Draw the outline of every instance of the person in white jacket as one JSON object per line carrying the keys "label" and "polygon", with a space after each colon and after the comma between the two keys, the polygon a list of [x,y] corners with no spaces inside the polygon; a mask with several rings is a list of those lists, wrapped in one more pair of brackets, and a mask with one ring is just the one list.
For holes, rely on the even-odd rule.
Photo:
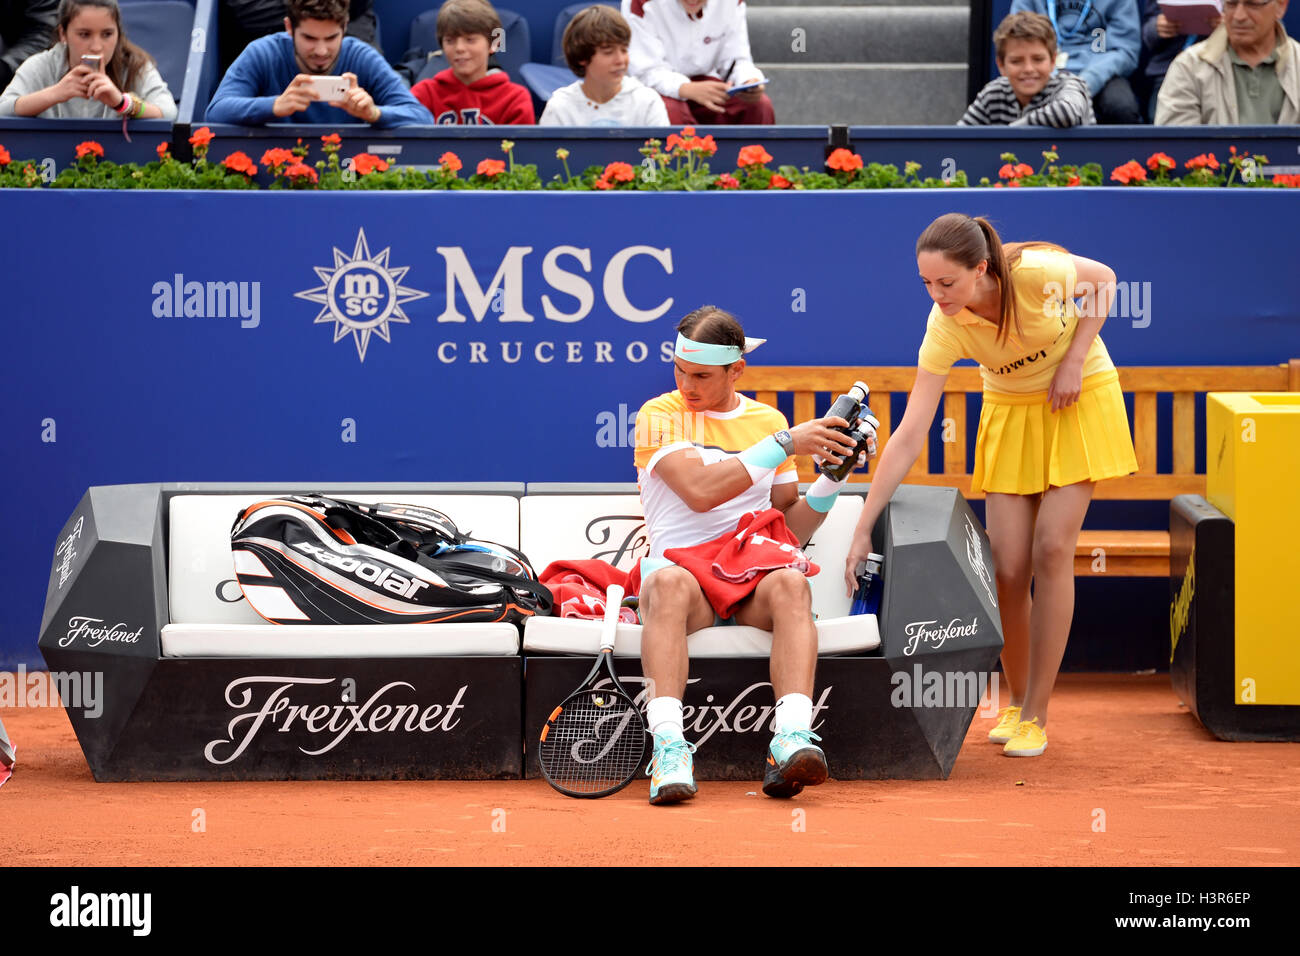
{"label": "person in white jacket", "polygon": [[1207,39],[1183,51],[1172,61],[1158,95],[1155,121],[1156,125],[1292,125],[1300,123],[1300,43],[1288,36],[1281,22],[1289,0],[1225,0],[1223,20]]}
{"label": "person in white jacket", "polygon": [[773,106],[765,91],[766,80],[753,62],[749,45],[745,3],[717,0],[622,0],[622,11],[631,28],[630,74],[663,96],[670,123],[675,125],[722,124],[768,125],[775,123]]}
{"label": "person in white jacket", "polygon": [[577,14],[566,28],[562,42],[569,69],[583,79],[554,91],[538,123],[544,126],[669,126],[665,104],[657,92],[628,76],[630,28],[618,11],[603,5],[593,5]]}

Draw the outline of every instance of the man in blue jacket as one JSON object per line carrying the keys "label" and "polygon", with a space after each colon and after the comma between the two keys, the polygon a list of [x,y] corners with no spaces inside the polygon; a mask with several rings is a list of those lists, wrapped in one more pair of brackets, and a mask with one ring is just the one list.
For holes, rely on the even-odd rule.
{"label": "man in blue jacket", "polygon": [[1141,37],[1138,0],[1012,0],[1011,12],[1029,11],[1047,16],[1056,30],[1059,52],[1056,68],[1064,68],[1081,77],[1089,88],[1098,122],[1113,124],[1137,124],[1142,122],[1142,114],[1128,78],[1137,66],[1141,48]]}
{"label": "man in blue jacket", "polygon": [[[348,0],[288,0],[285,32],[263,37],[249,43],[224,76],[205,115],[207,122],[256,125],[279,122],[337,125],[346,121],[342,114],[377,127],[432,125],[434,119],[375,50],[356,38],[343,36],[348,20]],[[314,76],[342,76],[351,86],[337,101],[320,101],[313,85]]]}

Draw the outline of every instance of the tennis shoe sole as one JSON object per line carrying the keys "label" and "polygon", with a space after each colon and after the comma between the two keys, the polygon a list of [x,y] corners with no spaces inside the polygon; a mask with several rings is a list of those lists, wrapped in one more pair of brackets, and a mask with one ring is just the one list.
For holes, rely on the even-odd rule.
{"label": "tennis shoe sole", "polygon": [[660,787],[655,795],[650,797],[649,802],[654,805],[662,805],[682,802],[693,798],[698,791],[698,787],[683,783],[669,783]]}
{"label": "tennis shoe sole", "polygon": [[808,747],[800,750],[791,755],[783,767],[778,767],[769,752],[762,789],[766,795],[778,798],[787,798],[795,796],[807,786],[821,785],[829,778],[828,766],[824,754],[818,747]]}

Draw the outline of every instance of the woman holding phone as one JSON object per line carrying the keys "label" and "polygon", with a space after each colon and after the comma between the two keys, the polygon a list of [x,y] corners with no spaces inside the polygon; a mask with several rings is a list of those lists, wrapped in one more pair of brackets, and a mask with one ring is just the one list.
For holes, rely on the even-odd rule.
{"label": "woman holding phone", "polygon": [[51,49],[24,60],[0,98],[0,115],[62,119],[149,118],[175,119],[178,107],[148,53],[126,39],[117,0],[61,0],[55,42]]}
{"label": "woman holding phone", "polygon": [[[881,454],[849,552],[844,580],[852,593],[857,568],[871,550],[872,526],[924,447],[951,365],[962,358],[980,363],[984,387],[971,487],[983,492],[1004,638],[1001,666],[1012,697],[989,736],[1010,756],[1037,756],[1045,751],[1048,704],[1067,642],[1074,609],[1073,555],[1096,481],[1128,474],[1138,469],[1117,372],[1098,334],[1111,305],[1116,274],[1107,266],[1046,242],[1003,243],[986,219],[951,213],[932,221],[917,241],[916,256],[921,279],[933,302],[905,415]],[[1076,309],[1076,288],[1097,290]]]}

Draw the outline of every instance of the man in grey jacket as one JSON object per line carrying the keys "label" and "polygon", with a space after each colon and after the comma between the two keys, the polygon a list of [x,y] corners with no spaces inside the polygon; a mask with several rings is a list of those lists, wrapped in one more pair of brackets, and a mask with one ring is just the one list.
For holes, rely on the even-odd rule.
{"label": "man in grey jacket", "polygon": [[1300,43],[1288,37],[1281,22],[1289,0],[1223,0],[1223,23],[1205,40],[1180,53],[1171,64],[1158,97],[1155,124],[1162,125],[1268,125],[1300,123]]}
{"label": "man in grey jacket", "polygon": [[27,58],[49,47],[57,20],[58,0],[0,0],[0,91],[7,87],[18,67]]}

